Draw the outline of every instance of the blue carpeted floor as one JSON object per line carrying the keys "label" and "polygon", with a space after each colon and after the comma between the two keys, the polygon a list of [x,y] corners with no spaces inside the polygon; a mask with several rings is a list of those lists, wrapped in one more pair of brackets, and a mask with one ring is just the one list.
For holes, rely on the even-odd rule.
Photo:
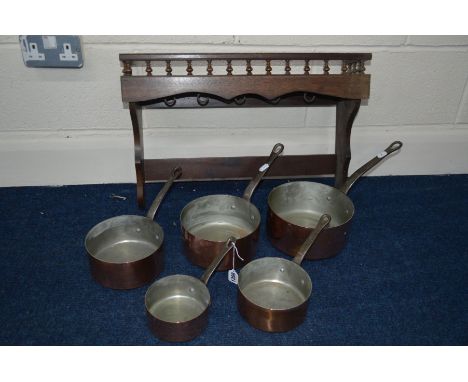
{"label": "blue carpeted floor", "polygon": [[[468,175],[447,176],[368,177],[359,181],[350,192],[356,208],[349,244],[335,259],[302,263],[313,279],[314,289],[305,323],[291,332],[270,334],[253,329],[238,314],[236,304],[236,285],[227,282],[226,273],[217,273],[209,283],[212,299],[209,325],[204,333],[189,344],[200,345],[468,345]],[[91,279],[83,243],[87,231],[96,223],[106,218],[123,214],[141,214],[135,203],[135,187],[132,183],[84,186],[0,188],[0,209],[2,218],[0,233],[0,306],[1,312],[0,345],[149,345],[166,344],[153,337],[147,327],[143,301],[146,287],[128,291],[117,291],[103,288]],[[242,194],[246,181],[176,183],[155,218],[165,231],[166,266],[163,276],[178,273],[200,276],[203,270],[190,264],[183,255],[178,216],[183,206],[195,197],[216,193]],[[268,243],[265,232],[266,197],[271,188],[284,181],[264,181],[254,195],[253,200],[262,213],[261,237],[257,256],[283,256]],[[146,187],[148,203],[160,188],[161,184],[151,184]],[[110,199],[112,193],[127,196],[127,201]],[[319,179],[330,184],[330,179]]]}

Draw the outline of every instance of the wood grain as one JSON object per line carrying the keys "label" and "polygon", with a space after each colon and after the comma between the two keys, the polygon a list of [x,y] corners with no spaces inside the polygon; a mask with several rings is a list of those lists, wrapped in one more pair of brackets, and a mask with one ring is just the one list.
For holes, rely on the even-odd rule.
{"label": "wood grain", "polygon": [[361,100],[343,100],[338,102],[336,110],[336,124],[335,147],[336,158],[335,187],[339,188],[343,185],[347,178],[349,165],[351,158],[350,140],[351,136],[351,131],[354,120],[360,108]]}
{"label": "wood grain", "polygon": [[[183,173],[179,180],[206,180],[229,179],[250,179],[255,175],[259,167],[267,161],[268,156],[250,156],[248,157],[225,157],[191,158],[147,159],[145,162],[145,175],[146,181],[165,181],[167,178],[167,174],[174,166],[182,166]],[[335,154],[325,154],[321,155],[288,155],[280,156],[269,171],[267,178],[278,178],[307,177],[322,174],[332,174],[335,172],[336,158]]]}
{"label": "wood grain", "polygon": [[212,94],[227,99],[231,99],[237,96],[247,94],[256,94],[268,99],[272,99],[293,92],[310,92],[328,96],[351,99],[368,99],[370,90],[370,75],[363,74],[359,75],[318,75],[311,74],[307,75],[253,75],[249,76],[244,75],[178,76],[121,76],[122,101],[127,102],[137,102],[172,96],[178,94],[194,92]]}
{"label": "wood grain", "polygon": [[372,59],[372,53],[207,53],[203,54],[183,53],[175,53],[171,54],[161,53],[121,53],[119,56],[120,61],[144,61],[149,60],[153,61],[162,60],[180,61],[191,60],[205,60],[209,59],[216,60],[264,60],[268,59],[273,60],[283,60],[287,59],[294,60],[303,60],[307,59],[312,60],[332,60],[363,61]]}

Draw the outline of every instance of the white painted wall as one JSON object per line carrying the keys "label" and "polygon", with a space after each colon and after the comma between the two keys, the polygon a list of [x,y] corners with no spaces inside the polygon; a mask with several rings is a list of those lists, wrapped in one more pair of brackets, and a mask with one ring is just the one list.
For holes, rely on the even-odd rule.
{"label": "white painted wall", "polygon": [[[468,36],[82,36],[84,67],[78,70],[62,69],[32,69],[24,66],[17,36],[0,36],[0,186],[80,184],[135,181],[131,127],[128,110],[120,98],[120,68],[118,54],[122,52],[312,52],[373,52],[373,59],[366,72],[372,74],[370,99],[360,110],[353,129],[351,170],[398,138],[406,144],[401,152],[373,171],[371,175],[468,173]],[[267,154],[274,142],[283,141],[287,154],[320,153],[334,152],[334,108],[270,109],[218,110],[159,110],[145,111],[146,120],[144,133],[146,157],[177,157]]]}

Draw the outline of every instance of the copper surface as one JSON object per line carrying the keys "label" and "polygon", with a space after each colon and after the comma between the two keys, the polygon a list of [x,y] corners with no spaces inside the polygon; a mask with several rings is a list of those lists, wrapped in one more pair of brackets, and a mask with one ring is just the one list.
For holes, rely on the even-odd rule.
{"label": "copper surface", "polygon": [[[267,234],[272,244],[281,251],[290,256],[295,256],[297,252],[308,236],[313,230],[313,228],[306,228],[288,222],[280,217],[269,207],[267,217]],[[321,233],[307,253],[304,259],[315,260],[330,258],[335,256],[342,250],[346,243],[351,224],[352,218],[347,222],[339,226],[325,228]]]}
{"label": "copper surface", "polygon": [[140,287],[150,282],[162,272],[164,265],[164,255],[162,246],[150,255],[140,260],[126,263],[110,263],[99,260],[92,256],[88,252],[88,256],[91,273],[94,279],[103,286],[115,289],[131,289]]}
{"label": "copper surface", "polygon": [[161,340],[172,342],[182,342],[189,341],[200,335],[207,325],[208,319],[209,305],[200,315],[193,319],[185,322],[175,323],[164,321],[157,318],[152,315],[147,311],[147,318],[149,327],[154,335]]}
{"label": "copper surface", "polygon": [[[205,240],[193,235],[182,227],[185,254],[192,263],[206,269],[216,256],[222,251],[225,246],[225,242],[220,242]],[[255,255],[259,236],[259,226],[254,232],[242,238],[236,240],[236,244],[239,254],[244,260],[243,261],[236,257],[234,261],[236,268],[242,267],[253,259]],[[224,258],[217,269],[217,271],[224,271],[232,268],[234,253],[229,253]]]}
{"label": "copper surface", "polygon": [[249,324],[258,329],[268,332],[285,332],[291,330],[301,324],[304,320],[306,315],[309,299],[300,305],[296,307],[289,309],[272,310],[261,307],[253,303],[246,298],[238,288],[238,295],[237,299],[238,309],[240,313]]}

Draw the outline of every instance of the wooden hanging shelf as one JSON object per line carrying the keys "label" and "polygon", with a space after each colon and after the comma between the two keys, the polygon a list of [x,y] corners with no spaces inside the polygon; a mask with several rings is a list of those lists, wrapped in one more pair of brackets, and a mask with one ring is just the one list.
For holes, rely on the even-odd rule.
{"label": "wooden hanging shelf", "polygon": [[[285,155],[279,158],[269,175],[276,177],[309,176],[335,173],[335,186],[340,186],[346,178],[350,159],[350,136],[353,121],[359,109],[361,100],[369,98],[370,86],[370,75],[365,73],[365,63],[373,58],[370,53],[216,53],[212,54],[120,54],[119,58],[123,66],[121,81],[122,100],[129,103],[134,136],[138,204],[144,206],[144,182],[164,180],[174,164],[181,164],[185,170],[181,179],[240,179],[250,177],[266,157],[180,158],[144,160],[142,125],[142,108],[190,108],[320,106],[337,106],[335,154],[315,155]],[[173,62],[184,62],[186,75],[173,75]],[[303,64],[302,74],[293,74],[291,66],[299,61]],[[195,74],[194,65],[201,62],[207,66],[203,74]],[[220,75],[213,68],[222,61],[226,71]],[[232,64],[245,64],[245,70],[239,75]],[[340,63],[339,73],[332,73],[330,64]],[[282,63],[282,74],[273,74],[278,62]],[[312,67],[319,61],[321,69],[320,73],[313,73]],[[258,73],[259,61],[264,69]],[[141,74],[134,73],[135,68],[141,69]],[[155,68],[159,69],[163,74],[156,74]]]}

